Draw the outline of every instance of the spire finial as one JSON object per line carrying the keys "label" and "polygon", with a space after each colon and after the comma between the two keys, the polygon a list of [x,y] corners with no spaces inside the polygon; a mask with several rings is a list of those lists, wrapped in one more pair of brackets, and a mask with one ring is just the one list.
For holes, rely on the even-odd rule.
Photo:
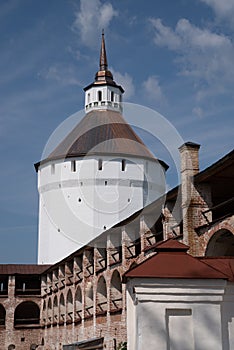
{"label": "spire finial", "polygon": [[101,43],[100,58],[100,71],[106,71],[108,67],[106,52],[105,46],[104,29],[102,29],[102,39]]}

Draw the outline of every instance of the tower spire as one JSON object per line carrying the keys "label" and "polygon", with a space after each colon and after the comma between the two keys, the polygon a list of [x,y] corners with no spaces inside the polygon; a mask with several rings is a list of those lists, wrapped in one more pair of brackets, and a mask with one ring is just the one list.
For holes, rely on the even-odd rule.
{"label": "tower spire", "polygon": [[86,111],[96,110],[101,109],[105,109],[117,111],[122,111],[122,94],[124,93],[124,89],[114,81],[112,73],[108,69],[107,57],[106,52],[105,43],[104,30],[102,30],[102,36],[100,54],[99,65],[99,69],[95,75],[95,79],[93,83],[84,88],[85,94],[85,107]]}
{"label": "tower spire", "polygon": [[113,78],[112,74],[108,69],[107,57],[106,52],[105,44],[104,29],[102,31],[102,36],[100,54],[99,66],[99,70],[96,74],[95,78],[95,82],[108,83],[115,84],[113,80]]}
{"label": "tower spire", "polygon": [[101,43],[100,58],[100,71],[104,71],[107,70],[108,66],[106,53],[105,44],[104,29],[102,29],[102,39]]}

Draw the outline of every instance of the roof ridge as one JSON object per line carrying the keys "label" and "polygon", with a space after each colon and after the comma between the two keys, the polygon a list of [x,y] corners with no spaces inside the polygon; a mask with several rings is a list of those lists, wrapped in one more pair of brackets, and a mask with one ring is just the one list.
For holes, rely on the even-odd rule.
{"label": "roof ridge", "polygon": [[164,251],[160,251],[144,261],[135,267],[124,273],[125,281],[127,277],[138,278],[177,278],[186,279],[229,279],[229,276],[221,271],[201,261],[196,257],[189,254],[183,250],[178,253],[178,250],[174,249]]}

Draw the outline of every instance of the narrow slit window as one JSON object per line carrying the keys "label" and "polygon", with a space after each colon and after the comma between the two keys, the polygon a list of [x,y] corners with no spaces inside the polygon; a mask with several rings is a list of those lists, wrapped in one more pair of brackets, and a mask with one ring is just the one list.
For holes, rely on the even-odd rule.
{"label": "narrow slit window", "polygon": [[103,170],[103,163],[102,159],[99,159],[98,162],[98,170],[101,171]]}
{"label": "narrow slit window", "polygon": [[126,170],[126,160],[124,159],[122,159],[122,165],[121,170],[124,171]]}
{"label": "narrow slit window", "polygon": [[98,101],[102,101],[102,91],[98,91]]}
{"label": "narrow slit window", "polygon": [[90,103],[90,93],[88,93],[88,103]]}
{"label": "narrow slit window", "polygon": [[113,103],[114,99],[114,93],[115,92],[111,91],[111,100]]}
{"label": "narrow slit window", "polygon": [[71,162],[71,170],[72,172],[76,172],[76,161],[74,160],[72,161]]}
{"label": "narrow slit window", "polygon": [[107,186],[107,181],[105,181],[105,186]]}
{"label": "narrow slit window", "polygon": [[55,164],[51,164],[51,173],[52,175],[55,174]]}

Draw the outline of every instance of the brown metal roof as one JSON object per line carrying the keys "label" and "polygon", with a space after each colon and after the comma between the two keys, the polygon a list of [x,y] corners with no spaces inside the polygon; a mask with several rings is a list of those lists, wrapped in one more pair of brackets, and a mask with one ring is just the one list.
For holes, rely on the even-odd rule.
{"label": "brown metal roof", "polygon": [[[153,160],[157,159],[148,149],[143,142],[137,135],[119,112],[107,110],[90,111],[56,148],[48,157],[35,165],[37,170],[39,165],[51,160],[61,159],[90,155],[105,155],[107,154],[117,156],[130,156],[146,158]],[[162,162],[165,167],[167,166]]]}
{"label": "brown metal roof", "polygon": [[210,180],[210,179],[212,176],[216,176],[224,171],[226,171],[226,169],[230,167],[232,168],[232,172],[229,177],[232,177],[233,179],[234,173],[234,168],[233,170],[234,160],[234,149],[231,151],[223,157],[196,175],[195,176],[195,181],[198,182]]}
{"label": "brown metal roof", "polygon": [[186,244],[181,243],[174,239],[167,239],[169,240],[162,241],[156,244],[155,247],[155,251],[160,252],[164,251],[173,252],[179,251],[186,252],[189,250],[189,246],[185,245]]}
{"label": "brown metal roof", "polygon": [[206,264],[224,273],[229,276],[229,281],[230,281],[234,282],[234,257],[203,257],[199,260]]}
{"label": "brown metal roof", "polygon": [[5,275],[26,274],[42,274],[45,270],[49,268],[50,265],[38,265],[20,264],[0,264],[0,273],[1,275]]}
{"label": "brown metal roof", "polygon": [[161,243],[159,243],[157,249],[158,253],[140,264],[136,267],[128,271],[125,275],[125,277],[130,278],[170,278],[193,279],[228,279],[229,277],[225,274],[204,263],[197,258],[193,257],[185,252],[189,247],[175,240],[170,239]]}

